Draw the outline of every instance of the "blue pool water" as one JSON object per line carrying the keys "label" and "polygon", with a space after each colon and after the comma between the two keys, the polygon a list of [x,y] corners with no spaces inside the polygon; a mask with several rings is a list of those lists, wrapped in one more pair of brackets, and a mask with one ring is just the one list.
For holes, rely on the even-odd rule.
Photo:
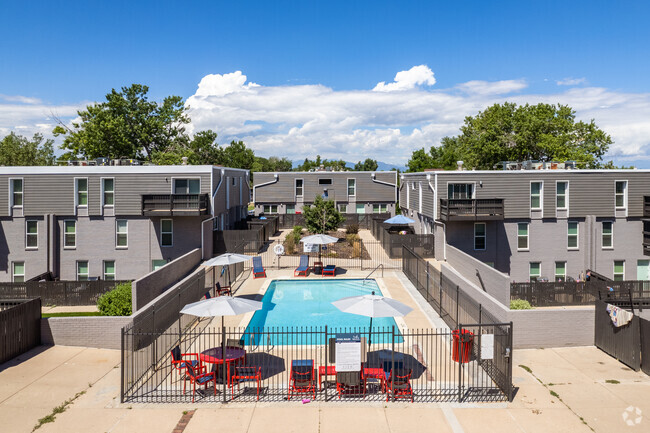
{"label": "blue pool water", "polygon": [[[289,330],[323,331],[327,325],[329,334],[340,332],[365,331],[367,336],[371,318],[342,312],[331,304],[331,302],[345,297],[370,294],[374,291],[376,295],[383,295],[374,280],[366,280],[365,285],[362,279],[338,279],[336,280],[275,280],[271,282],[262,300],[263,309],[256,312],[247,326],[244,338],[246,344],[302,345],[325,344],[323,332],[309,334],[305,333],[295,334]],[[393,318],[376,318],[372,320],[373,343],[390,341],[392,327],[396,325]]]}

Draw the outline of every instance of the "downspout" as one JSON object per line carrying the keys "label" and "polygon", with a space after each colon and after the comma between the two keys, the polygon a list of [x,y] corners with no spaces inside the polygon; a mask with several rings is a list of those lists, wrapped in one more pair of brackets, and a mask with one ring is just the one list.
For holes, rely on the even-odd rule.
{"label": "downspout", "polygon": [[[395,203],[397,203],[397,177],[396,178],[395,184],[392,184],[387,182],[381,181],[376,179],[376,174],[374,171],[371,175],[371,180],[375,183],[381,184],[393,187],[394,191],[394,195]],[[398,172],[394,172],[396,177]]]}
{"label": "downspout", "polygon": [[434,196],[433,204],[433,208],[434,224],[438,222],[442,225],[443,229],[443,258],[446,262],[446,224],[441,221],[437,221],[438,201],[437,195],[438,183],[438,173],[434,173],[434,185],[431,184],[431,175],[427,173],[427,178],[429,186],[433,192],[433,198]]}
{"label": "downspout", "polygon": [[276,172],[274,175],[274,180],[261,184],[253,186],[253,203],[255,206],[256,202],[256,188],[273,184],[278,182],[279,178],[278,174]]}

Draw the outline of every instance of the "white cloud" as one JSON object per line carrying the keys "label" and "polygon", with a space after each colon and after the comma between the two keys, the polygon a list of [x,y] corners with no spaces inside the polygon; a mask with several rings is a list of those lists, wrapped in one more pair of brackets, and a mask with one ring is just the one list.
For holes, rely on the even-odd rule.
{"label": "white cloud", "polygon": [[8,102],[16,102],[24,104],[40,104],[41,100],[37,98],[18,95],[6,95],[0,94],[0,99],[1,99]]}
{"label": "white cloud", "polygon": [[584,78],[566,78],[559,80],[555,81],[558,86],[574,86],[582,84],[586,84],[587,82],[586,78],[582,77]]}
{"label": "white cloud", "polygon": [[460,90],[468,94],[481,95],[501,95],[516,92],[522,90],[528,86],[525,80],[506,80],[491,82],[478,80],[474,80],[455,86]]}
{"label": "white cloud", "polygon": [[246,76],[240,71],[235,71],[237,72],[222,75],[218,74],[210,74],[203,77],[198,86],[198,89],[196,95],[201,96],[205,95],[222,96],[232,93],[244,91],[258,86],[257,84],[253,83],[246,84]]}
{"label": "white cloud", "polygon": [[401,71],[397,73],[392,83],[379,82],[374,88],[373,91],[387,92],[409,90],[415,88],[416,85],[421,85],[425,84],[432,87],[436,82],[433,71],[426,65],[413,66],[409,71]]}

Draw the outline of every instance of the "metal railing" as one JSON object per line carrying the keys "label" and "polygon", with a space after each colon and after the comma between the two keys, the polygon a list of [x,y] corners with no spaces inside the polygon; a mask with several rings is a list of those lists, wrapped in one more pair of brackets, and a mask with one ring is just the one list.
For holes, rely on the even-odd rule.
{"label": "metal railing", "polygon": [[511,300],[520,299],[528,301],[534,307],[543,307],[577,305],[592,305],[599,297],[599,293],[619,293],[626,297],[630,296],[635,299],[650,299],[650,281],[637,280],[621,281],[609,281],[592,278],[592,280],[579,282],[533,282],[511,283]]}
{"label": "metal railing", "polygon": [[0,298],[25,299],[40,297],[44,305],[74,306],[89,305],[95,305],[99,297],[103,294],[113,289],[116,285],[131,281],[127,280],[108,281],[106,280],[97,280],[95,281],[29,281],[21,283],[0,283]]}
{"label": "metal railing", "polygon": [[384,275],[384,265],[381,263],[375,267],[364,279],[362,284],[366,284],[364,283],[369,279],[372,274],[380,268],[381,268],[382,272],[382,279]]}
{"label": "metal railing", "polygon": [[202,215],[210,213],[209,203],[210,203],[208,194],[158,194],[154,195],[142,195],[142,215],[168,215],[172,214],[181,215]]}
{"label": "metal railing", "polygon": [[440,208],[441,220],[445,221],[462,220],[480,221],[481,220],[499,220],[504,218],[504,199],[440,199]]}

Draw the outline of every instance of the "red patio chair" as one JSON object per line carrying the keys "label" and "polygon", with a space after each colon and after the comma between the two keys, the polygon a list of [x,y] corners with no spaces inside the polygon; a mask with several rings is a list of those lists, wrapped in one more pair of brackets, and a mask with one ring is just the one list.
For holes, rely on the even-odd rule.
{"label": "red patio chair", "polygon": [[385,386],[389,392],[388,392],[386,401],[389,401],[391,394],[397,399],[400,398],[410,398],[411,402],[413,402],[413,393],[410,381],[412,373],[411,369],[407,370],[401,369],[396,369],[391,371]]}
{"label": "red patio chair", "polygon": [[[215,397],[216,395],[216,375],[214,371],[206,372],[205,366],[201,365],[197,367],[192,366],[190,363],[187,363],[187,377],[189,378],[193,388],[192,403],[195,399],[196,389],[196,384],[204,385],[207,391],[207,385],[212,381],[214,392]],[[186,381],[184,381],[183,393],[185,394],[186,390]]]}
{"label": "red patio chair", "polygon": [[[180,346],[178,345],[171,350],[171,364],[173,369],[177,370],[182,377],[184,377],[187,369],[187,365],[189,362],[192,366],[197,367],[200,365],[199,357],[198,353],[181,353]],[[195,359],[187,359],[192,357]]]}
{"label": "red patio chair", "polygon": [[288,401],[291,397],[293,394],[311,394],[313,399],[315,399],[316,389],[317,384],[313,360],[293,360],[289,381]]}
{"label": "red patio chair", "polygon": [[234,399],[234,386],[237,385],[238,391],[240,383],[248,381],[255,381],[256,385],[257,395],[256,393],[257,400],[259,400],[260,382],[262,378],[261,373],[261,367],[257,366],[236,366],[234,369],[234,373],[231,377],[231,381],[230,385],[231,389],[231,400]]}

